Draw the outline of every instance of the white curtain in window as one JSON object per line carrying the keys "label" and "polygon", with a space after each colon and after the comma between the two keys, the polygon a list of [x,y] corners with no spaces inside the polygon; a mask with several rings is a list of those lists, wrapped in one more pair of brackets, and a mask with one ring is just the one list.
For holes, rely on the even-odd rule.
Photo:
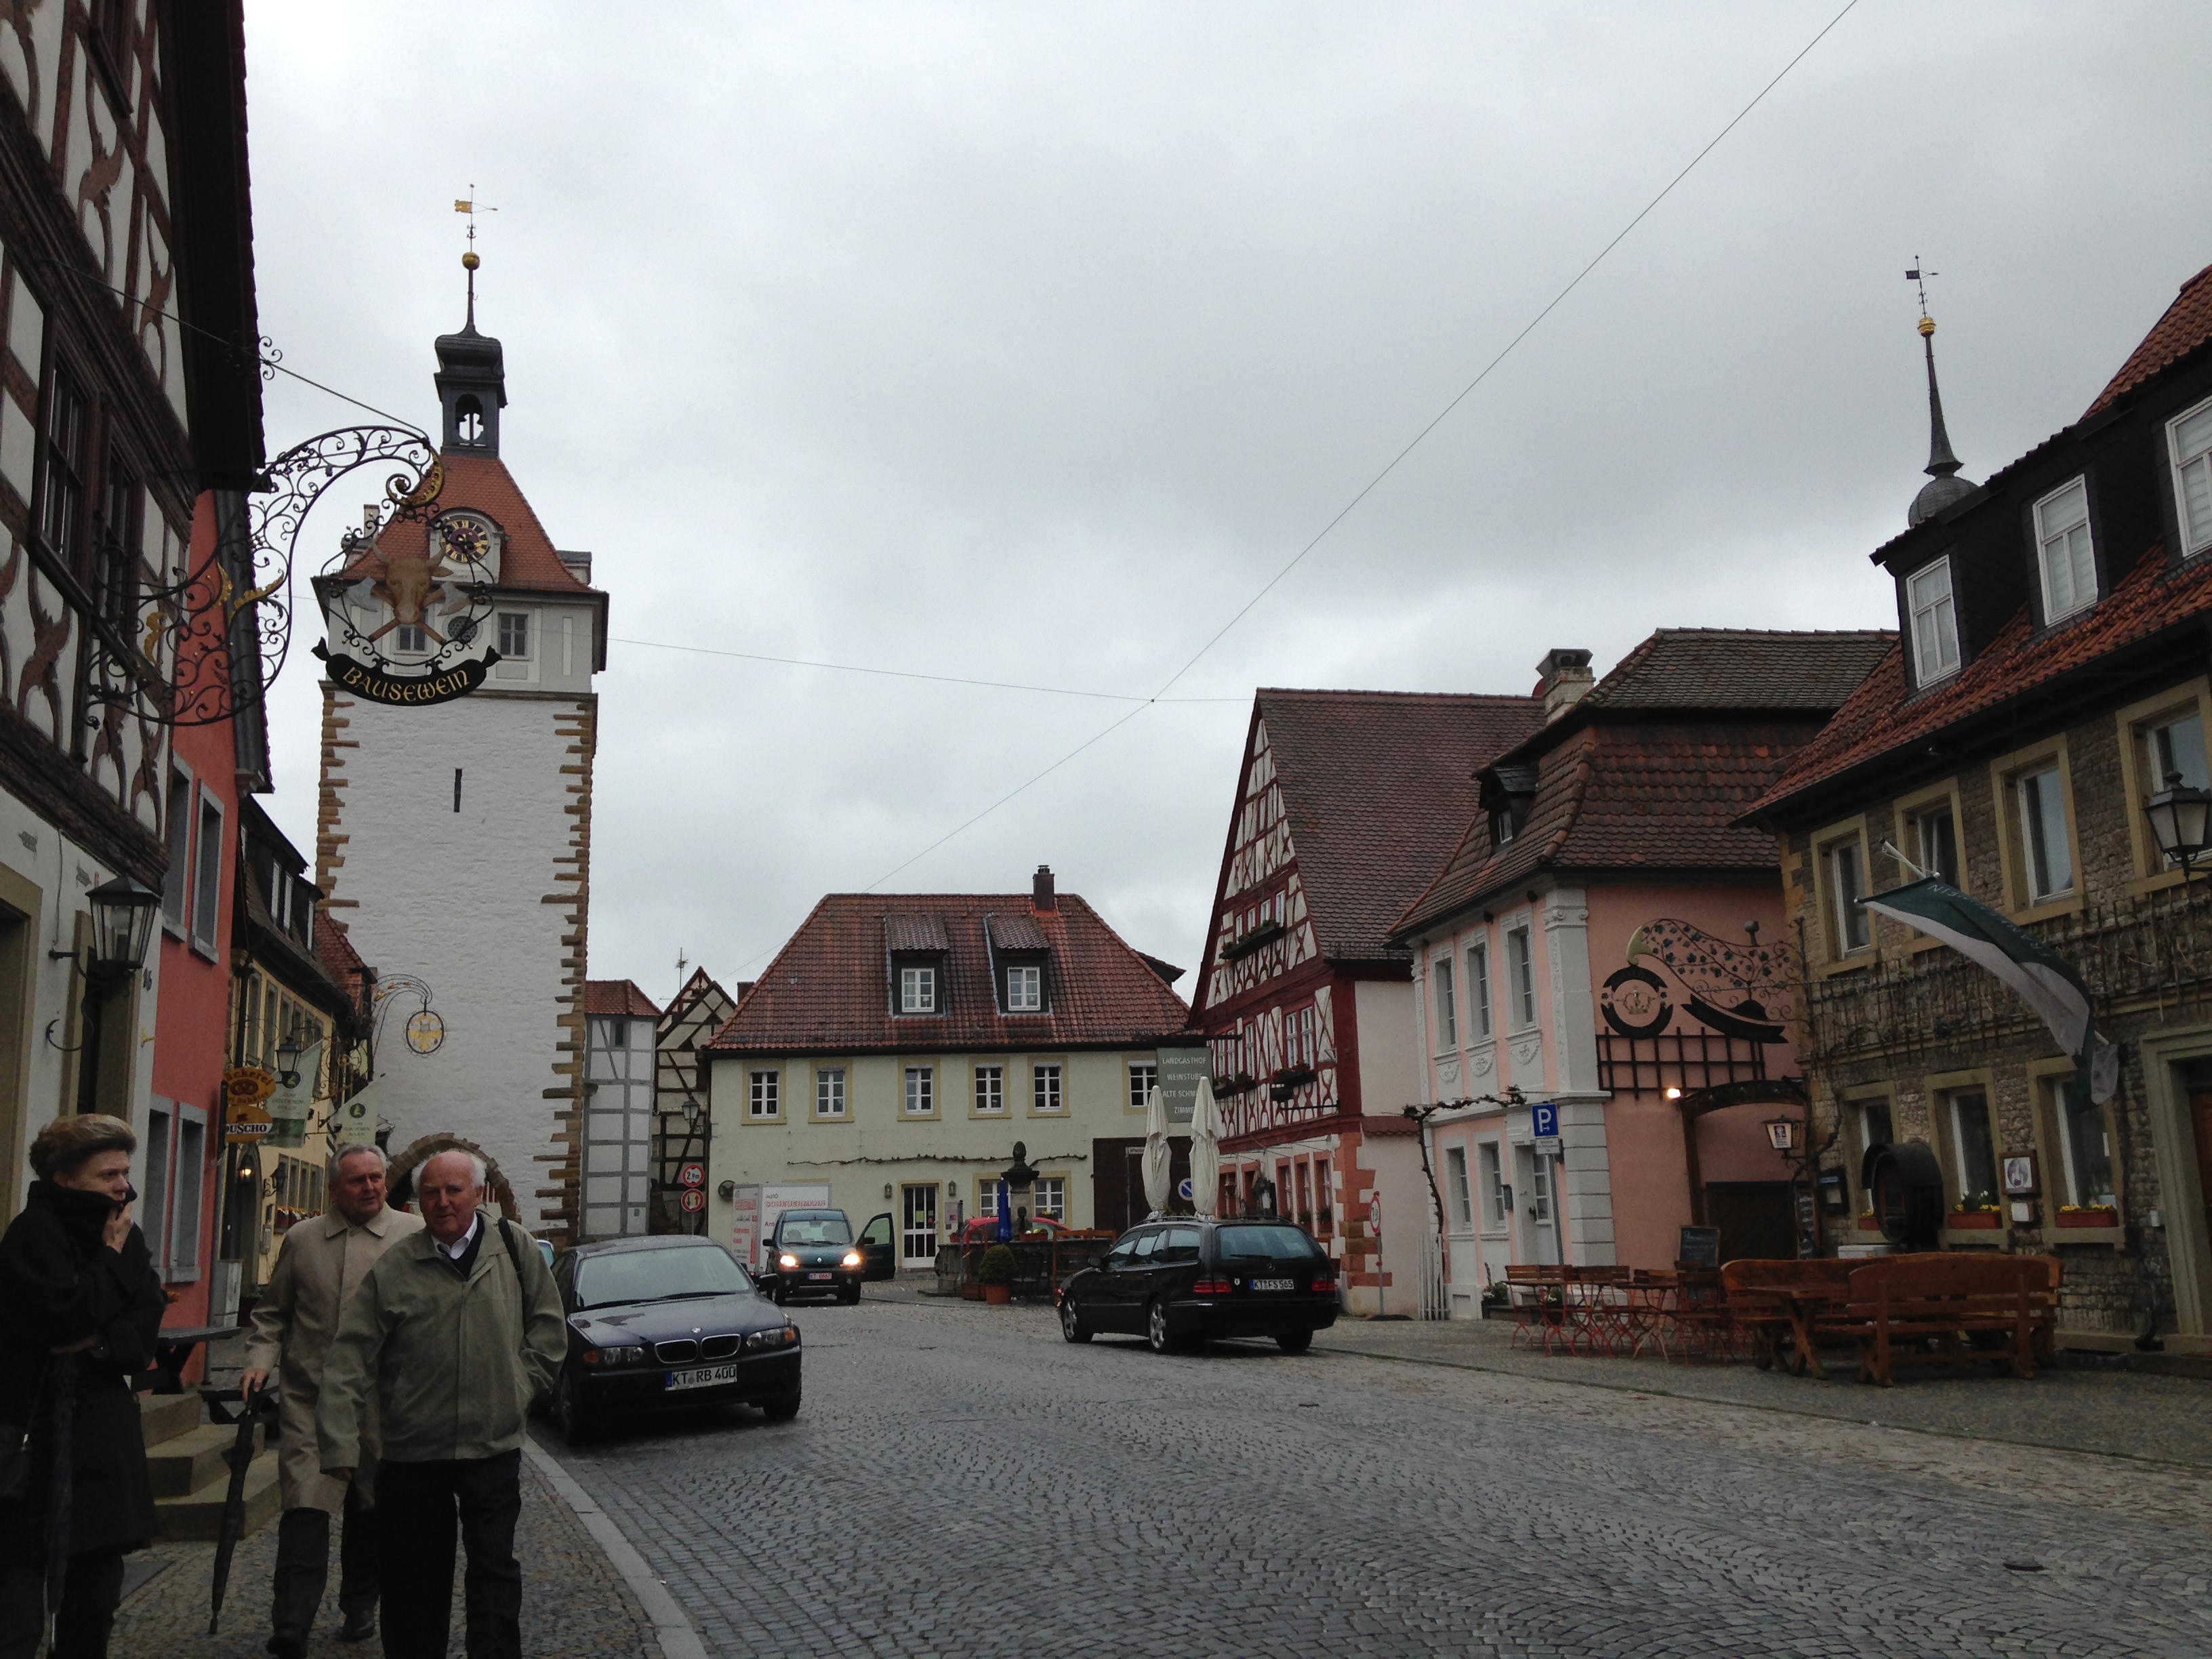
{"label": "white curtain in window", "polygon": [[2212,544],[2212,404],[2207,404],[2185,416],[2172,429],[2185,550],[2192,554]]}
{"label": "white curtain in window", "polygon": [[2084,483],[2078,480],[2037,505],[2040,555],[2045,586],[2046,619],[2054,620],[2068,616],[2095,601],[2096,579]]}

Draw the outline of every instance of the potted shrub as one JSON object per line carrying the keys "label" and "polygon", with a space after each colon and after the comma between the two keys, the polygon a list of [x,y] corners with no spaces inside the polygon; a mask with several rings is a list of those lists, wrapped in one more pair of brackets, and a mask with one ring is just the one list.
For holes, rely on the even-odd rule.
{"label": "potted shrub", "polygon": [[2057,1224],[2062,1228],[2103,1228],[2116,1227],[2119,1224],[2117,1207],[2112,1206],[2090,1206],[2061,1205],[2057,1212]]}
{"label": "potted shrub", "polygon": [[978,1278],[982,1286],[984,1301],[992,1305],[1006,1305],[1011,1302],[1012,1284],[1016,1270],[1016,1259],[1011,1248],[1004,1243],[996,1243],[985,1251],[978,1268]]}
{"label": "potted shrub", "polygon": [[1947,1218],[1947,1225],[1955,1230],[1999,1230],[2002,1225],[2002,1218],[1994,1194],[1984,1191],[1963,1196]]}

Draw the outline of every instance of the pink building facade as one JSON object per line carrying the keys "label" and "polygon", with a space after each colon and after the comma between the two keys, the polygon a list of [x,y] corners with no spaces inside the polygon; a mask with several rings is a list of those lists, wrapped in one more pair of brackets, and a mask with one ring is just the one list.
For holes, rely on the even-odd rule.
{"label": "pink building facade", "polygon": [[[1888,648],[1890,635],[1662,630],[1594,685],[1586,651],[1553,651],[1540,665],[1543,728],[1478,771],[1478,807],[1450,858],[1391,933],[1413,957],[1415,1061],[1420,1075],[1442,1311],[1475,1317],[1483,1291],[1515,1263],[1668,1266],[1676,1260],[1682,1225],[1717,1226],[1723,1257],[1796,1254],[1802,1192],[1764,1127],[1798,1069],[1791,1022],[1797,973],[1771,837],[1733,825]],[[1556,1115],[1556,1137],[1539,1136],[1545,1107]]]}

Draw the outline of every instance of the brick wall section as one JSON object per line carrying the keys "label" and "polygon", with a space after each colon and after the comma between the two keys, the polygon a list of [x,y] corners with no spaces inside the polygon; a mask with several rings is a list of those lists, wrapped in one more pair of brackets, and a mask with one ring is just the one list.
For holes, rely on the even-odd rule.
{"label": "brick wall section", "polygon": [[548,1233],[558,1244],[580,1238],[582,1131],[586,1091],[587,1035],[586,1010],[592,785],[595,763],[598,702],[596,695],[578,699],[574,714],[555,730],[566,743],[568,758],[560,768],[568,799],[562,810],[570,820],[570,853],[556,859],[554,879],[562,889],[543,896],[543,903],[568,906],[562,940],[563,984],[557,1021],[563,1035],[552,1070],[561,1081],[544,1091],[549,1102],[558,1101],[552,1138],[559,1151],[538,1156],[552,1183],[537,1188],[537,1197],[556,1200],[548,1212]]}

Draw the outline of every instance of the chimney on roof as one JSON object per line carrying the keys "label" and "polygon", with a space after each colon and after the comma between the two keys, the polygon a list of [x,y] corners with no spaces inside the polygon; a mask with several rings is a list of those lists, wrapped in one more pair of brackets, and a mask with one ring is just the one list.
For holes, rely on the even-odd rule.
{"label": "chimney on roof", "polygon": [[1033,879],[1033,909],[1039,913],[1056,912],[1057,903],[1054,875],[1048,865],[1041,864],[1037,868]]}
{"label": "chimney on roof", "polygon": [[1540,677],[1537,690],[1543,699],[1544,717],[1547,723],[1559,717],[1589,692],[1595,682],[1590,665],[1592,653],[1588,649],[1555,648],[1548,652],[1537,665]]}

